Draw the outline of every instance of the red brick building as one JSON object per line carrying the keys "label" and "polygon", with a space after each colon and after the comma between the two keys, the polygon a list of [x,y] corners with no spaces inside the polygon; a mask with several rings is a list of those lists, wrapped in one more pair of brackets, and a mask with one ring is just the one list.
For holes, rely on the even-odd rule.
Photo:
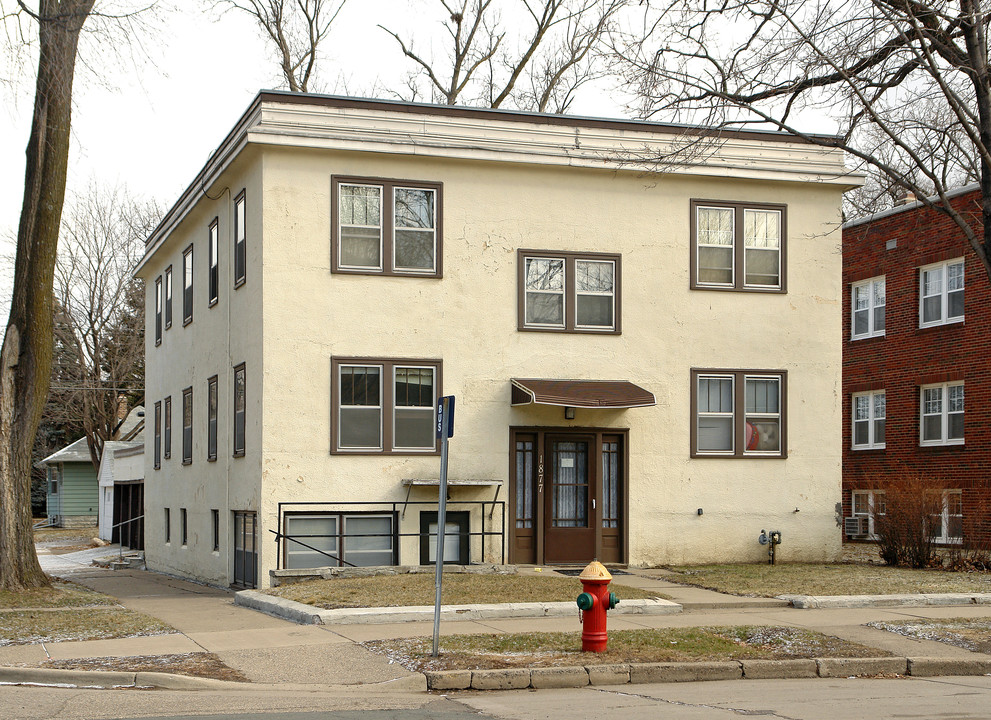
{"label": "red brick building", "polygon": [[[960,230],[947,216],[915,202],[845,224],[843,236],[844,326],[843,351],[843,498],[844,540],[870,540],[874,530],[871,508],[884,511],[884,485],[899,477],[926,477],[938,485],[942,508],[937,541],[951,546],[991,531],[987,490],[991,481],[991,281]],[[953,194],[952,205],[980,226],[979,190],[970,185]]]}

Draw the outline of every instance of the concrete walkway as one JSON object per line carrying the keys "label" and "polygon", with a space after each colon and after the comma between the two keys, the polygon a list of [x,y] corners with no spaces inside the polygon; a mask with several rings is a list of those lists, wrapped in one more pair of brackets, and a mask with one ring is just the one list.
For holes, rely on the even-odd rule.
{"label": "concrete walkway", "polygon": [[[124,607],[151,615],[177,628],[179,634],[106,640],[0,647],[0,666],[41,663],[47,658],[62,659],[210,652],[257,683],[276,684],[392,687],[406,691],[426,688],[424,675],[409,672],[384,657],[366,650],[361,643],[373,640],[432,635],[432,621],[351,625],[300,625],[233,604],[233,593],[142,570],[112,571],[91,566],[92,557],[109,555],[107,547],[63,556],[41,554],[42,565],[48,572],[118,598]],[[991,658],[938,642],[912,639],[863,626],[866,622],[955,617],[991,617],[991,605],[903,607],[871,607],[797,610],[783,600],[732,596],[675,584],[666,579],[664,571],[637,570],[616,580],[666,595],[684,607],[679,615],[617,615],[610,618],[610,630],[697,626],[780,625],[807,628],[909,658],[977,659],[991,663]],[[579,630],[578,610],[571,617],[486,619],[442,622],[441,634],[506,633]],[[0,667],[0,682],[6,680]]]}

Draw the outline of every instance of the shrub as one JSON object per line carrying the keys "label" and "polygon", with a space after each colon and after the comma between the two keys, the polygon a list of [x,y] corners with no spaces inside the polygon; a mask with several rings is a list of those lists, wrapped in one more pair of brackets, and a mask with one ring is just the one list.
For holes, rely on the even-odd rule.
{"label": "shrub", "polygon": [[877,538],[880,556],[885,563],[892,565],[908,565],[914,568],[930,567],[936,559],[934,538],[939,535],[941,523],[943,483],[931,477],[913,475],[888,480],[883,484],[884,494],[884,506],[875,508],[874,531]]}

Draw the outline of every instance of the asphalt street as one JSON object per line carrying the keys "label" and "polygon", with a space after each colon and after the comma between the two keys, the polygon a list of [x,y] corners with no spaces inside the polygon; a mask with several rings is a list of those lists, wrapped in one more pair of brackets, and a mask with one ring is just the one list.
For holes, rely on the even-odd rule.
{"label": "asphalt street", "polygon": [[156,719],[181,720],[204,718],[250,720],[371,720],[436,718],[440,720],[534,720],[550,718],[620,718],[624,720],[723,720],[756,717],[787,720],[987,720],[991,713],[991,676],[929,678],[735,681],[531,691],[465,692],[448,695],[404,692],[372,695],[350,690],[327,692],[254,692],[250,691],[196,692],[72,689],[41,687],[0,687],[0,716],[10,720]]}

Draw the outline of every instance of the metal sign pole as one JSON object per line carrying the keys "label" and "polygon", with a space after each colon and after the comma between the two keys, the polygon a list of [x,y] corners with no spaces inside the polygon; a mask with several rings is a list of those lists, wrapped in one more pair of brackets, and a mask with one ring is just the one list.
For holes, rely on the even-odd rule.
{"label": "metal sign pole", "polygon": [[435,600],[432,657],[439,657],[439,637],[444,551],[446,536],[446,513],[448,457],[448,440],[453,434],[454,396],[444,396],[438,400],[436,429],[437,435],[441,442],[441,457],[435,558],[436,562],[435,585]]}

